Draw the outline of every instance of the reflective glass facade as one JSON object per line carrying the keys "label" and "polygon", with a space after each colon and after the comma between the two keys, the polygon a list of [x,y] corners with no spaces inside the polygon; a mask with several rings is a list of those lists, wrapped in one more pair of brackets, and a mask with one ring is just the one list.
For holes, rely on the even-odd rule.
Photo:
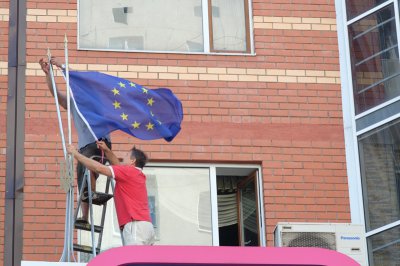
{"label": "reflective glass facade", "polygon": [[358,149],[358,160],[360,183],[362,194],[362,204],[368,249],[369,265],[400,265],[399,237],[400,227],[400,122],[399,114],[400,94],[400,70],[398,41],[399,37],[399,10],[397,1],[362,1],[354,0],[345,2],[347,18],[344,23],[348,35],[343,37],[347,40],[348,57],[346,60],[350,67],[347,71],[349,78],[348,88],[352,91],[352,99],[351,103],[354,113],[348,116],[354,120],[356,141]]}

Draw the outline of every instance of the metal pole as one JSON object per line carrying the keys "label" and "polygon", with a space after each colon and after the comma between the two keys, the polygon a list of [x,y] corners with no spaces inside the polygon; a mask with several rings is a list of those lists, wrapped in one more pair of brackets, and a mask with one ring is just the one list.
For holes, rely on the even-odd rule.
{"label": "metal pole", "polygon": [[69,76],[69,69],[68,50],[68,42],[66,34],[65,35],[64,41],[65,61],[66,81],[67,101],[67,107],[68,131],[68,143],[71,144],[72,142],[71,123],[70,103],[70,95]]}
{"label": "metal pole", "polygon": [[24,164],[25,114],[25,102],[26,38],[26,0],[16,0],[14,1],[8,1],[9,5],[8,52],[8,81],[7,104],[7,145],[6,162],[5,185],[4,220],[4,266],[17,266],[21,265],[23,245],[23,214]]}
{"label": "metal pole", "polygon": [[[58,99],[57,90],[54,78],[54,72],[51,64],[49,64],[49,70],[51,79],[52,87],[54,94],[55,101],[57,112],[58,119],[59,125],[60,134],[62,139],[63,150],[64,154],[64,158],[67,159],[67,153],[66,149],[65,140],[62,123],[60,109]],[[47,52],[48,60],[50,63],[51,57],[50,48],[49,50],[48,48],[48,54]]]}
{"label": "metal pole", "polygon": [[[65,61],[66,81],[67,103],[67,111],[68,133],[68,144],[72,144],[71,116],[70,96],[69,75],[69,68],[68,45],[68,41],[65,33],[64,44]],[[74,193],[73,184],[71,181],[70,185],[68,201],[67,203],[69,207],[69,212],[66,218],[66,222],[68,220],[69,231],[68,234],[68,261],[70,261],[69,254],[73,253],[73,228],[74,224],[73,215],[74,201],[73,197]],[[67,162],[68,170],[68,179],[72,181],[73,179],[73,156],[68,153],[68,164]]]}
{"label": "metal pole", "polygon": [[[73,251],[70,247],[71,247],[72,240],[71,219],[72,214],[71,209],[71,200],[73,203],[73,198],[71,194],[72,187],[71,184],[67,193],[66,202],[66,215],[65,224],[64,243],[64,247],[62,255],[59,261],[72,261],[70,256]],[[66,164],[68,180],[71,180],[71,168],[72,160],[70,160],[70,156],[67,156],[67,153],[65,140],[59,104],[57,90],[54,78],[54,72],[51,64],[49,64],[49,69],[51,80],[52,87],[55,99],[57,113],[59,125],[60,134],[62,139],[62,143],[64,155],[64,157]],[[51,60],[51,54],[49,48],[47,54],[49,63]]]}
{"label": "metal pole", "polygon": [[87,175],[86,176],[86,181],[88,185],[88,200],[90,215],[91,233],[92,250],[92,254],[94,258],[96,255],[96,249],[94,235],[94,225],[93,208],[91,184],[91,172],[86,168]]}

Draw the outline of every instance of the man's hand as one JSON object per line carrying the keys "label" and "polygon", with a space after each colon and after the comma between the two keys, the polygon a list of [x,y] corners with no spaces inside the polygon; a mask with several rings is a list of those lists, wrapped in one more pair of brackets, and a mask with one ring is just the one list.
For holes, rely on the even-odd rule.
{"label": "man's hand", "polygon": [[102,151],[107,152],[111,150],[109,148],[104,141],[97,141],[96,143],[99,149],[104,150]]}
{"label": "man's hand", "polygon": [[[111,165],[116,165],[120,164],[119,160],[116,156],[106,144],[104,141],[96,141],[98,148],[102,150],[105,154]],[[106,175],[109,176],[111,175]]]}
{"label": "man's hand", "polygon": [[64,64],[60,62],[57,58],[52,56],[50,62],[51,64],[57,66],[58,68],[62,68],[62,64]]}
{"label": "man's hand", "polygon": [[77,153],[78,153],[78,152],[74,145],[70,144],[68,146],[67,144],[67,149],[68,153],[73,155]]}
{"label": "man's hand", "polygon": [[47,61],[46,63],[42,57],[39,61],[39,63],[43,72],[47,75],[49,75],[49,65]]}

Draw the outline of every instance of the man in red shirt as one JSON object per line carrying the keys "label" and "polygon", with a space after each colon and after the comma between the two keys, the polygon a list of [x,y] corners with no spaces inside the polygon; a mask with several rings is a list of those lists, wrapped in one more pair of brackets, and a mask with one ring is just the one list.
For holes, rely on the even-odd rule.
{"label": "man in red shirt", "polygon": [[146,185],[146,177],[142,171],[142,169],[147,162],[147,157],[144,152],[134,147],[131,150],[130,161],[130,165],[121,165],[118,158],[115,155],[108,147],[104,141],[100,141],[96,143],[100,149],[103,150],[111,165],[107,166],[90,159],[79,153],[73,145],[68,146],[68,152],[91,171],[97,173],[112,177],[116,180],[116,184],[114,194],[114,198],[119,225],[123,231],[124,245],[153,245],[155,238],[154,228],[151,222]]}

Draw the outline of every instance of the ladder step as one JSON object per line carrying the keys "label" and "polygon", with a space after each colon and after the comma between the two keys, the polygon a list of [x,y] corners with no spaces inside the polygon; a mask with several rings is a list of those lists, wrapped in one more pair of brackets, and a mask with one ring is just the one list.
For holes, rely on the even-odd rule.
{"label": "ladder step", "polygon": [[[77,251],[87,253],[92,253],[92,247],[90,246],[75,244],[73,246],[74,251]],[[96,248],[96,254],[99,254],[100,253],[100,249],[98,248]]]}
{"label": "ladder step", "polygon": [[[113,195],[99,192],[97,192],[95,193],[99,196],[94,199],[92,199],[92,203],[96,205],[102,205],[108,201],[109,199],[113,198]],[[89,198],[84,198],[86,199],[82,199],[83,202],[89,202]]]}
{"label": "ladder step", "polygon": [[[88,223],[84,224],[80,223],[75,223],[75,228],[80,230],[91,231],[91,225]],[[94,232],[98,233],[102,232],[103,228],[103,227],[98,225],[94,225]]]}

